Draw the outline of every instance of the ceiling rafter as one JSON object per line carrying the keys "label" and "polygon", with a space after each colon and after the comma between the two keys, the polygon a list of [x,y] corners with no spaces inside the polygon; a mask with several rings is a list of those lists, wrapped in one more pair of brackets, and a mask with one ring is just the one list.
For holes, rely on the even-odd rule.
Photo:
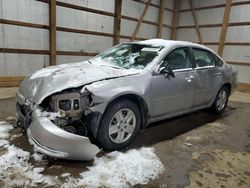
{"label": "ceiling rafter", "polygon": [[164,20],[164,10],[166,2],[166,0],[160,0],[159,14],[158,17],[157,33],[157,37],[160,38],[162,37],[163,24]]}
{"label": "ceiling rafter", "polygon": [[177,29],[179,18],[179,14],[181,2],[180,0],[175,0],[174,11],[172,22],[171,37],[172,40],[176,40],[177,36]]}
{"label": "ceiling rafter", "polygon": [[132,42],[135,38],[138,32],[142,22],[146,14],[152,0],[148,0],[148,2],[146,4],[142,14],[138,22],[131,38],[131,40]]}
{"label": "ceiling rafter", "polygon": [[224,48],[226,36],[228,24],[229,23],[230,11],[231,13],[232,0],[227,0],[226,3],[225,9],[224,12],[223,21],[220,34],[220,38],[219,42],[218,51],[217,51],[220,56],[222,56]]}
{"label": "ceiling rafter", "polygon": [[195,11],[192,0],[189,0],[190,8],[191,6],[191,11],[192,15],[196,30],[196,32],[198,36],[198,38],[200,43],[203,44],[203,42],[200,29],[197,17]]}

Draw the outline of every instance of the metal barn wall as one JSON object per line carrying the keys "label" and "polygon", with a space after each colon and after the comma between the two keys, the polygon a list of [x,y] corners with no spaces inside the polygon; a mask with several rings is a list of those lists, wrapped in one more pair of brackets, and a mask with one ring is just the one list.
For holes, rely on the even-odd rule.
{"label": "metal barn wall", "polygon": [[[57,26],[75,29],[86,30],[90,31],[103,32],[111,34],[113,33],[113,28],[114,18],[110,16],[107,16],[84,11],[67,8],[65,7],[57,6]],[[97,53],[106,49],[112,46],[113,42],[113,37],[98,36],[85,34],[73,33],[57,31],[57,50],[64,51],[76,51],[91,52]],[[114,0],[77,0],[60,0],[60,2],[64,2],[84,7],[92,8],[94,9],[112,13],[114,12]],[[86,60],[91,57],[85,56],[73,56],[57,55],[57,64],[73,62]]]}
{"label": "metal barn wall", "polygon": [[[239,82],[250,83],[250,16],[250,2],[245,0],[233,0],[231,6],[231,10],[229,18],[229,24],[227,28],[227,32],[225,38],[225,44],[222,56],[225,60],[235,66],[239,73]],[[193,0],[193,5],[203,43],[210,48],[217,52],[220,39],[221,27],[222,22],[223,24],[223,19],[226,1],[227,0],[215,0],[211,1],[203,0]],[[179,18],[177,34],[177,40],[185,40],[195,42],[200,42],[198,37],[197,32],[195,27],[189,28],[187,27],[191,25],[195,25],[192,13],[190,5],[189,0],[181,0],[181,9],[179,14]],[[225,6],[219,6],[212,8],[206,9],[198,8],[203,7],[218,5],[224,5]],[[190,11],[184,11],[188,9]]]}
{"label": "metal barn wall", "polygon": [[[27,76],[40,69],[50,65],[50,39],[49,3],[52,1],[46,0],[0,0],[0,77],[6,77]],[[83,56],[82,53],[93,55],[110,47],[113,46],[114,34],[114,22],[115,0],[58,0],[56,8],[56,24],[57,28],[56,35],[57,64],[80,61],[90,58],[91,56]],[[148,0],[122,0],[120,42],[125,42],[130,41],[134,31],[145,8]],[[157,37],[157,32],[158,20],[160,4],[160,0],[152,0],[136,36],[135,40],[140,40]],[[173,13],[174,0],[166,0],[162,33],[162,38],[166,39],[170,39],[171,28]],[[90,8],[87,10],[82,10],[81,7]],[[39,24],[34,26],[29,24]]]}
{"label": "metal barn wall", "polygon": [[[223,58],[228,61],[233,62],[246,62],[250,64],[250,24],[249,25],[232,27],[228,27],[228,29],[226,37],[226,41],[229,42],[249,42],[249,44],[244,46],[240,45],[226,45],[224,49]],[[250,8],[250,4],[247,5],[233,6],[231,10],[231,12],[229,22],[246,22],[250,22]],[[241,82],[250,83],[250,66],[246,66],[240,65],[235,64],[234,66],[235,66],[239,73],[239,81]],[[236,1],[240,1],[238,0],[233,0]]]}
{"label": "metal barn wall", "polygon": [[[49,32],[48,30],[25,27],[13,26],[15,25],[0,24],[0,48],[13,48],[45,50],[48,50],[49,46]],[[14,20],[18,21],[36,23],[48,25],[49,23],[48,18],[49,12],[48,8],[48,4],[43,3],[35,1],[27,0],[0,0],[0,18],[3,19]],[[14,76],[27,75],[37,70],[42,68],[48,64],[49,60],[49,56],[47,55],[18,54],[12,53],[0,53],[0,76]]]}

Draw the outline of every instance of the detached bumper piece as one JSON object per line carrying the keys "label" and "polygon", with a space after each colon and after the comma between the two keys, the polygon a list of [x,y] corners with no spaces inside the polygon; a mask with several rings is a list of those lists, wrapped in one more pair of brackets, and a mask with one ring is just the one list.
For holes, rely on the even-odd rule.
{"label": "detached bumper piece", "polygon": [[77,160],[81,160],[88,161],[93,159],[96,154],[100,151],[98,147],[90,142],[89,138],[73,134],[65,131],[61,129],[54,124],[46,117],[41,116],[39,110],[34,110],[32,113],[32,121],[28,129],[27,128],[27,133],[29,138],[29,142],[33,145],[36,150],[49,156],[66,159]]}

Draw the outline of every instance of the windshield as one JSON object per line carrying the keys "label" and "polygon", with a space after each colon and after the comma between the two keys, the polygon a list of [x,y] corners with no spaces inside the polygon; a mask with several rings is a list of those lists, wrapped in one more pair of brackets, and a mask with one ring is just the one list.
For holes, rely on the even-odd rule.
{"label": "windshield", "polygon": [[98,55],[95,60],[99,63],[99,60],[103,60],[101,62],[110,64],[111,65],[122,68],[127,69],[132,69],[130,68],[139,69],[143,69],[157,56],[159,51],[164,47],[160,46],[156,46],[139,44],[137,44],[133,43],[130,43],[126,44],[122,44],[114,47]]}

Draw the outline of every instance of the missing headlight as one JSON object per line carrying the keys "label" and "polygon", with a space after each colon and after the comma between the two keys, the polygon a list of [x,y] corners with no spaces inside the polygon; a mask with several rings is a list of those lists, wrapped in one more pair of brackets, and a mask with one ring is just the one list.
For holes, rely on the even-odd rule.
{"label": "missing headlight", "polygon": [[65,112],[66,116],[71,117],[80,115],[80,114],[84,107],[84,104],[81,103],[81,97],[80,93],[64,93],[60,94],[52,96],[52,108],[54,112],[63,111]]}
{"label": "missing headlight", "polygon": [[71,109],[71,100],[59,100],[59,108],[64,111],[70,111]]}

